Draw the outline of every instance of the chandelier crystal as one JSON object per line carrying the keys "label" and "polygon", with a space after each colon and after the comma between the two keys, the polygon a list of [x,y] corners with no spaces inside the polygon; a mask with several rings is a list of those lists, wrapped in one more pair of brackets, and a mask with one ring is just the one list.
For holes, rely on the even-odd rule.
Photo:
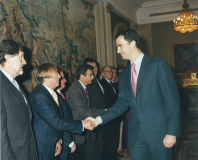
{"label": "chandelier crystal", "polygon": [[174,28],[175,30],[180,32],[183,33],[188,33],[192,32],[197,29],[198,29],[198,18],[195,14],[194,16],[192,11],[191,13],[188,9],[189,9],[189,4],[187,4],[187,0],[184,0],[184,4],[181,6],[183,6],[182,13],[180,13],[178,18],[173,20],[174,24]]}

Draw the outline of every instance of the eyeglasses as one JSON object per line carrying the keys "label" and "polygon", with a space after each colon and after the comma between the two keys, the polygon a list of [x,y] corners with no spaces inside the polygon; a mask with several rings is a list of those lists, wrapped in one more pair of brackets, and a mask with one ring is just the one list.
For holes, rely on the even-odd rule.
{"label": "eyeglasses", "polygon": [[92,74],[87,74],[85,75],[94,76],[93,72]]}
{"label": "eyeglasses", "polygon": [[109,70],[105,71],[102,72],[109,72],[113,73],[113,71],[107,71]]}

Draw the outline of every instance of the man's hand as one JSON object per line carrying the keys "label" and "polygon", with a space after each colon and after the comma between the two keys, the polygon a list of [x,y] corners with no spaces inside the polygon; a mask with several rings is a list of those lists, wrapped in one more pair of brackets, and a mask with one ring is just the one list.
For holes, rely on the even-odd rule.
{"label": "man's hand", "polygon": [[94,122],[91,120],[94,118],[90,119],[92,117],[90,117],[86,118],[84,121],[83,119],[84,128],[91,130],[92,130],[96,127]]}
{"label": "man's hand", "polygon": [[70,153],[71,153],[75,152],[76,148],[76,144],[74,143],[72,147],[71,146],[71,150]]}
{"label": "man's hand", "polygon": [[61,140],[59,140],[56,144],[55,152],[55,156],[59,155],[60,154],[62,149],[61,144]]}
{"label": "man's hand", "polygon": [[176,136],[168,135],[166,135],[163,141],[164,146],[168,148],[174,147],[173,146],[176,142]]}
{"label": "man's hand", "polygon": [[87,119],[88,119],[94,122],[95,126],[96,127],[100,124],[97,118],[88,117]]}

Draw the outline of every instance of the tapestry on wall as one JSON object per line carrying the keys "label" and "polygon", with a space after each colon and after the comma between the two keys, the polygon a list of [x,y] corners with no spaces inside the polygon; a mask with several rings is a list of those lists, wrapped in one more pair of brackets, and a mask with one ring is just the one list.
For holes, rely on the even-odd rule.
{"label": "tapestry on wall", "polygon": [[33,69],[31,71],[25,72],[26,77],[24,83],[28,91],[31,92],[36,85],[37,85],[33,77],[34,70],[41,64],[46,63],[52,63],[56,66],[61,68],[69,74],[70,80],[74,77],[76,68],[81,64],[86,57],[91,57],[96,59],[96,46],[95,27],[94,6],[89,1],[85,0],[16,0],[0,0],[0,41],[4,39],[10,38],[20,42],[28,48],[31,65]]}

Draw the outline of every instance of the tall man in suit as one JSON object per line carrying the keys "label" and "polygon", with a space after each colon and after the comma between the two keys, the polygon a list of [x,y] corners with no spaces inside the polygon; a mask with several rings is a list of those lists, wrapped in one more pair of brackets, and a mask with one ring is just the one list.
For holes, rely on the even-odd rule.
{"label": "tall man in suit", "polygon": [[[92,83],[93,77],[94,79],[93,66],[86,64],[83,65],[79,66],[76,71],[76,76],[77,80],[69,89],[66,95],[68,103],[69,103],[72,109],[72,112],[74,120],[84,119],[90,116],[95,117],[104,112],[106,110],[104,109],[100,109],[90,108],[90,104],[89,95],[90,94],[87,90],[87,85]],[[87,134],[79,135],[75,135],[75,142],[77,145],[76,153],[70,154],[70,160],[81,160],[85,159],[84,154],[84,147],[86,143],[86,142],[89,138],[89,132],[85,133]]]}
{"label": "tall man in suit", "polygon": [[119,82],[119,88],[120,90],[118,100],[113,106],[113,107],[97,118],[96,124],[100,123],[104,124],[126,111],[129,105],[130,107],[130,113],[128,133],[128,138],[130,153],[130,158],[133,160],[172,160],[171,152],[171,148],[176,142],[176,136],[180,136],[180,100],[177,87],[175,83],[173,74],[166,61],[162,59],[148,56],[148,55],[142,53],[140,49],[139,36],[135,30],[127,29],[118,33],[115,38],[116,40],[117,52],[120,53],[123,59],[130,60],[130,64],[121,74]]}
{"label": "tall man in suit", "polygon": [[[119,143],[119,130],[120,122],[119,118],[117,118],[112,121],[104,126],[104,139],[102,155],[102,159],[105,160],[115,160],[117,157],[117,151]],[[101,83],[103,87],[107,94],[108,103],[107,106],[108,109],[112,107],[112,106],[116,101],[118,97],[118,91],[119,93],[118,87],[116,87],[114,83],[111,82],[111,80],[113,76],[112,67],[107,65],[102,67],[102,74],[103,78],[101,81]]]}
{"label": "tall man in suit", "polygon": [[13,40],[3,40],[0,44],[0,79],[1,85],[0,89],[1,97],[1,140],[1,157],[0,159],[5,160],[37,160],[36,146],[32,129],[31,123],[32,119],[32,115],[28,101],[23,91],[14,78],[23,74],[23,67],[26,63],[24,57],[23,46]]}
{"label": "tall man in suit", "polygon": [[47,160],[60,159],[56,158],[61,152],[62,131],[69,131],[69,132],[81,134],[84,129],[83,127],[90,129],[93,127],[91,122],[87,120],[83,120],[81,123],[81,120],[72,120],[69,118],[63,118],[62,115],[61,106],[64,106],[65,104],[58,100],[57,94],[54,90],[59,84],[59,80],[60,76],[57,71],[54,65],[49,63],[39,65],[36,72],[35,77],[38,84],[31,93],[29,97],[31,105],[34,115],[34,120],[33,125],[38,149],[39,159],[42,160]]}
{"label": "tall man in suit", "polygon": [[[94,68],[94,76],[95,76],[91,84],[87,85],[87,89],[89,94],[90,106],[90,108],[101,109],[106,109],[107,107],[107,96],[106,92],[102,86],[102,85],[99,79],[97,79],[98,70],[97,65],[97,61],[92,58],[86,58],[83,63],[86,64],[92,65]],[[98,127],[91,132],[90,132],[89,136],[89,140],[87,140],[85,147],[85,159],[88,160],[102,160],[101,154],[102,156],[103,138],[103,133],[104,127]]]}
{"label": "tall man in suit", "polygon": [[[62,105],[63,117],[67,119],[73,120],[72,114],[71,112],[71,108],[67,102],[66,98],[63,92],[62,91],[65,87],[65,83],[68,81],[65,78],[64,72],[60,69],[58,67],[58,72],[61,77],[59,80],[59,86],[57,90],[56,90],[58,97],[59,100]],[[63,141],[62,152],[60,156],[60,160],[67,160],[68,158],[69,153],[73,153],[76,149],[76,144],[74,142],[73,134],[70,132],[63,132]]]}

